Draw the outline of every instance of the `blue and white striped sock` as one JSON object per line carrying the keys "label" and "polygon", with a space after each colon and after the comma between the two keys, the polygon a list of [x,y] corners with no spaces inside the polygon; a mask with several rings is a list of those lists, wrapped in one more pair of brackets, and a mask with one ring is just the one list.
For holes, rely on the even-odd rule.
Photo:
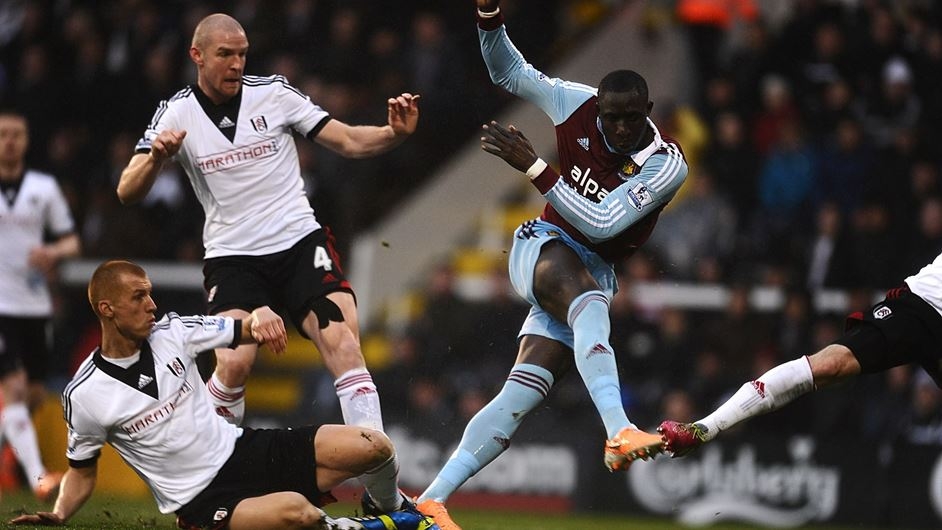
{"label": "blue and white striped sock", "polygon": [[499,394],[473,417],[466,427],[461,442],[427,490],[419,496],[418,503],[430,498],[443,502],[466,481],[486,466],[510,446],[510,440],[528,412],[540,404],[547,395],[554,382],[553,374],[540,366],[529,364],[518,364],[513,369]]}

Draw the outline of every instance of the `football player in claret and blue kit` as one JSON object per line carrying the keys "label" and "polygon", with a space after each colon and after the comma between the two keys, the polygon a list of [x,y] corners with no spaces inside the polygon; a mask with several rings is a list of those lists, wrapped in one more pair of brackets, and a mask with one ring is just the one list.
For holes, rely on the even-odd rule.
{"label": "football player in claret and blue kit", "polygon": [[483,127],[482,148],[528,176],[547,202],[540,218],[523,223],[515,232],[509,259],[509,276],[516,293],[531,304],[531,311],[521,327],[516,361],[500,393],[469,421],[459,445],[429,487],[416,499],[419,510],[434,517],[443,530],[459,530],[443,504],[462,484],[505,451],[526,414],[543,402],[554,384],[575,365],[603,423],[607,440],[603,449],[603,464],[611,471],[625,470],[633,460],[650,458],[663,450],[660,436],[639,430],[628,418],[623,406],[615,356],[609,342],[610,328],[609,305],[616,288],[614,264],[630,257],[649,237],[661,212],[686,179],[687,165],[678,142],[661,134],[649,116],[653,106],[644,77],[632,70],[616,70],[602,77],[598,88],[547,76],[528,63],[510,40],[497,0],[477,0],[478,32],[482,54],[493,82],[538,106],[555,123],[559,172],[539,157],[522,131],[493,122]]}

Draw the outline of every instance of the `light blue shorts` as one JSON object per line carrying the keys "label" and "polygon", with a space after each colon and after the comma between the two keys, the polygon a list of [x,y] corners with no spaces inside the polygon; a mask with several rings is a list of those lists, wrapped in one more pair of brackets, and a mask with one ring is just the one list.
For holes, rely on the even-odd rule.
{"label": "light blue shorts", "polygon": [[525,335],[539,335],[555,340],[573,348],[573,332],[566,322],[560,322],[540,307],[533,292],[534,270],[543,245],[554,240],[559,240],[574,250],[610,301],[617,290],[617,283],[613,267],[592,251],[572,238],[557,226],[541,219],[524,222],[514,233],[514,239],[508,262],[510,280],[517,294],[529,302],[532,307],[517,337]]}

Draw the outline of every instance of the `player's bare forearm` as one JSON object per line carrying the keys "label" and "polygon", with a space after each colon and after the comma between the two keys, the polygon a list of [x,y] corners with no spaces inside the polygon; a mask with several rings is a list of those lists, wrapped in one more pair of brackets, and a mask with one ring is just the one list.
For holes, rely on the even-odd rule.
{"label": "player's bare forearm", "polygon": [[160,162],[149,153],[141,153],[133,156],[126,168],[122,171],[117,188],[117,195],[122,204],[132,204],[138,202],[144,198],[152,187],[158,173],[162,166],[162,162]]}
{"label": "player's bare forearm", "polygon": [[63,524],[82,507],[90,497],[94,490],[97,478],[97,465],[86,468],[71,468],[66,472],[60,485],[60,490],[52,512],[42,512],[21,515],[11,520],[9,524],[18,525],[58,526]]}
{"label": "player's bare forearm", "polygon": [[134,155],[126,168],[122,172],[117,189],[119,200],[124,204],[134,203],[143,199],[150,190],[164,162],[172,158],[180,150],[187,131],[165,130],[160,132],[152,142],[150,152]]}
{"label": "player's bare forearm", "polygon": [[332,120],[324,126],[315,138],[318,143],[347,158],[364,158],[384,153],[399,145],[415,131],[419,118],[418,100],[420,96],[406,93],[387,100],[388,122],[386,126],[352,126],[336,120]]}
{"label": "player's bare forearm", "polygon": [[518,171],[525,172],[534,164],[538,158],[529,140],[517,129],[512,125],[506,128],[494,120],[489,124],[485,124],[482,128],[481,146],[483,150],[501,158]]}

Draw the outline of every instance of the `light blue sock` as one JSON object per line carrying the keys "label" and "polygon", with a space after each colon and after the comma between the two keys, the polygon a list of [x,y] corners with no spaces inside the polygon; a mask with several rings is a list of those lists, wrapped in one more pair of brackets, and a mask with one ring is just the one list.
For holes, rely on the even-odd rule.
{"label": "light blue sock", "polygon": [[487,465],[509,447],[511,438],[523,420],[524,416],[543,401],[555,381],[550,371],[539,366],[530,364],[518,364],[512,370],[500,393],[475,415],[467,425],[459,445],[432,483],[418,498],[418,503],[430,498],[443,502],[466,481]]}
{"label": "light blue sock", "polygon": [[570,305],[567,316],[569,326],[573,329],[575,364],[600,415],[609,438],[613,437],[622,429],[633,425],[628,419],[622,404],[616,361],[613,351],[609,343],[610,329],[609,304],[607,297],[600,291],[589,291],[576,298]]}

